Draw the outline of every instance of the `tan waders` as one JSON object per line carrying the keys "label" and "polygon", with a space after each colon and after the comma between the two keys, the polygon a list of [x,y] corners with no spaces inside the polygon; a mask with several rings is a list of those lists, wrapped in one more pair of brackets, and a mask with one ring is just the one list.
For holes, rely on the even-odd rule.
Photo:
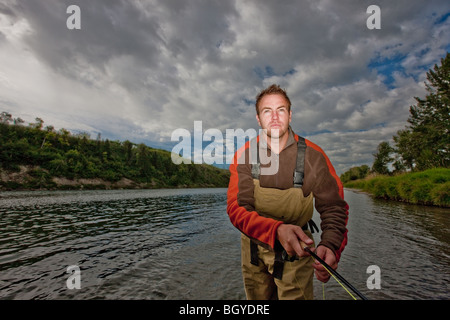
{"label": "tan waders", "polygon": [[[246,295],[248,300],[283,299],[313,299],[313,257],[303,257],[293,261],[284,261],[281,257],[282,249],[270,250],[254,243],[248,236],[242,235],[241,242],[242,268]],[[255,191],[254,189],[255,209],[260,215],[282,221],[289,224],[294,224],[302,227],[307,236],[313,240],[311,232],[304,227],[312,217],[313,211],[313,194],[305,197],[301,188],[293,188],[285,190],[260,187],[259,180],[254,179]]]}

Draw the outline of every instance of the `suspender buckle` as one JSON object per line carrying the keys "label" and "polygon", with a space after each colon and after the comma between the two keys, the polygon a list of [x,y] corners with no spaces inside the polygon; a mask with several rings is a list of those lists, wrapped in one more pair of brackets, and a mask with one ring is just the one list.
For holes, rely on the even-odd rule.
{"label": "suspender buckle", "polygon": [[303,184],[304,172],[301,172],[296,170],[294,173],[293,184],[294,182],[294,187],[298,188],[302,187]]}

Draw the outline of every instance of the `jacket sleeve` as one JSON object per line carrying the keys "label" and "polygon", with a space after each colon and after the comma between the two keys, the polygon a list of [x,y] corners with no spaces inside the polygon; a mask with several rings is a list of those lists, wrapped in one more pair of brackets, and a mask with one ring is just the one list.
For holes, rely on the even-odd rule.
{"label": "jacket sleeve", "polygon": [[276,238],[276,231],[279,225],[283,222],[261,216],[254,210],[254,198],[253,193],[254,189],[253,178],[251,172],[251,165],[238,160],[245,156],[248,143],[237,151],[234,157],[233,162],[230,166],[230,178],[227,195],[227,213],[232,224],[243,233],[249,237],[268,245],[274,249]]}
{"label": "jacket sleeve", "polygon": [[322,232],[320,245],[323,245],[331,249],[335,254],[338,262],[347,242],[347,238],[348,206],[344,199],[343,186],[332,165],[329,159],[321,148],[306,139],[307,146],[310,147],[305,165],[305,179],[308,178],[309,189],[313,192],[315,200],[315,209],[319,212],[321,219],[321,228]]}

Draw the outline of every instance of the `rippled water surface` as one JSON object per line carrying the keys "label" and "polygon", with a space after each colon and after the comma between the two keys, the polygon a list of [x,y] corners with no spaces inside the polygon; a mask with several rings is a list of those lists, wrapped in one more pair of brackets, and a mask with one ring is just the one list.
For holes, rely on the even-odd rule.
{"label": "rippled water surface", "polygon": [[[0,194],[0,299],[245,299],[240,268],[239,232],[231,225],[226,214],[226,189],[185,189],[181,190],[124,190],[88,191],[4,192]],[[346,190],[346,199],[350,205],[349,242],[343,254],[338,271],[351,283],[372,299],[449,299],[450,260],[449,209],[421,207],[375,200],[367,195]],[[81,271],[81,289],[68,290],[66,283],[68,277],[67,266],[78,265]],[[378,265],[381,271],[381,289],[369,290],[366,285],[369,265]],[[324,286],[326,299],[350,299],[349,295],[333,280]],[[317,299],[323,299],[323,286],[315,281],[315,295]],[[319,222],[319,214],[315,213],[314,219]],[[321,235],[315,234],[316,242]]]}

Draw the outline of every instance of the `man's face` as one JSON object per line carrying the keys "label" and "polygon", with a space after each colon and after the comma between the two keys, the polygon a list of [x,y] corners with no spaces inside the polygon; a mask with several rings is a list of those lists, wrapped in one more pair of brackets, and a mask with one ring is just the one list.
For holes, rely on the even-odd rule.
{"label": "man's face", "polygon": [[289,110],[287,101],[282,95],[278,94],[270,94],[265,96],[260,100],[259,107],[259,115],[255,115],[257,120],[262,129],[267,129],[267,135],[272,138],[282,138],[288,131],[289,126],[291,119],[292,111]]}

